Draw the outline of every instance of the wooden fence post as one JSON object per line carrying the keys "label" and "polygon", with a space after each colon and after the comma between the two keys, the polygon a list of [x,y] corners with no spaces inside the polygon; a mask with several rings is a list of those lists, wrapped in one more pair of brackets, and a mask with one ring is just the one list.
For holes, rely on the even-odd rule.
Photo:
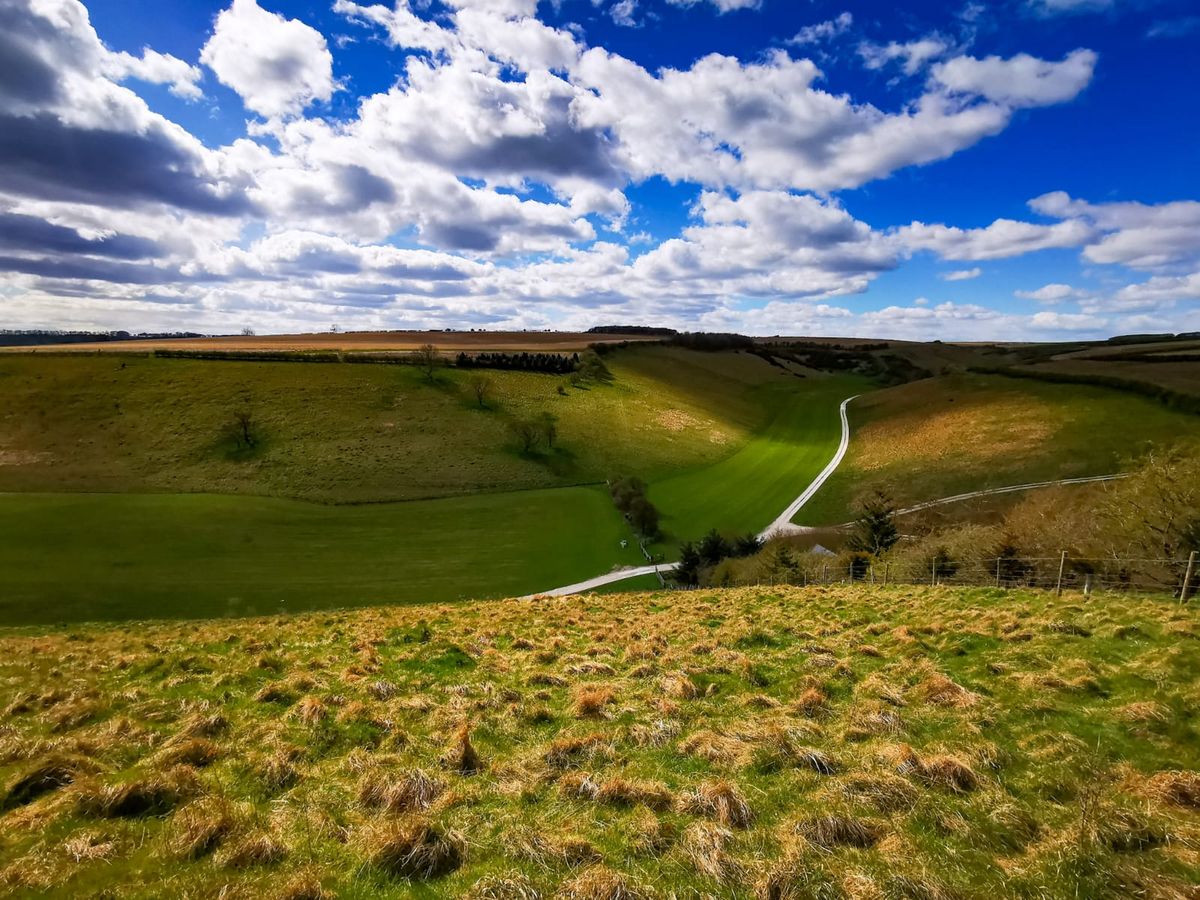
{"label": "wooden fence post", "polygon": [[936,586],[937,580],[937,559],[936,554],[931,562],[931,586]]}
{"label": "wooden fence post", "polygon": [[999,588],[1001,583],[1001,558],[997,556],[996,563],[996,574],[995,578],[996,582],[996,587]]}
{"label": "wooden fence post", "polygon": [[1056,587],[1056,596],[1062,596],[1062,587],[1064,575],[1067,552],[1064,550],[1061,551],[1060,562]]}
{"label": "wooden fence post", "polygon": [[1195,570],[1197,551],[1194,550],[1190,553],[1180,596],[1181,602],[1186,602],[1188,598],[1191,581]]}

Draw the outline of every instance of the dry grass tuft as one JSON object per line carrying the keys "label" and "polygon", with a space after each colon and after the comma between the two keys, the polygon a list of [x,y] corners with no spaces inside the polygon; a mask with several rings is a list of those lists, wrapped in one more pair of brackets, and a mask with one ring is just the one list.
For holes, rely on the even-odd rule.
{"label": "dry grass tuft", "polygon": [[978,695],[970,691],[943,675],[937,673],[927,678],[917,686],[917,691],[924,700],[935,705],[951,708],[967,708],[975,705],[979,699]]}
{"label": "dry grass tuft", "polygon": [[824,849],[832,849],[839,846],[845,846],[863,849],[875,846],[883,836],[883,830],[879,825],[852,816],[832,814],[803,820],[795,825],[795,833],[811,843]]}
{"label": "dry grass tuft", "polygon": [[734,841],[733,831],[710,822],[694,822],[684,831],[680,844],[680,851],[691,865],[706,876],[717,881],[732,881],[742,877],[742,867],[728,852],[728,845]]}
{"label": "dry grass tuft", "polygon": [[258,866],[269,866],[282,861],[287,855],[287,848],[276,838],[269,833],[260,831],[246,835],[228,846],[222,848],[216,857],[216,862],[222,866],[235,869],[242,869]]}
{"label": "dry grass tuft", "polygon": [[803,692],[792,706],[798,714],[809,717],[817,717],[826,714],[828,710],[828,700],[825,694],[818,689],[810,687]]}
{"label": "dry grass tuft", "polygon": [[108,785],[77,782],[73,789],[76,809],[80,815],[99,818],[129,818],[164,815],[184,801],[200,794],[200,784],[191,768],[180,766],[156,775]]}
{"label": "dry grass tuft", "polygon": [[214,798],[203,798],[187,804],[176,812],[171,819],[168,840],[168,852],[173,858],[186,860],[194,859],[212,852],[225,837],[232,831],[236,824],[234,816],[228,802]]}
{"label": "dry grass tuft", "polygon": [[397,773],[374,771],[364,775],[359,784],[358,800],[364,807],[394,814],[425,811],[447,790],[445,784],[418,768],[407,772]]}
{"label": "dry grass tuft", "polygon": [[543,760],[546,765],[554,769],[563,769],[577,767],[594,760],[599,756],[606,756],[611,752],[608,740],[604,734],[594,733],[584,736],[559,738],[553,741],[543,755]]}
{"label": "dry grass tuft", "polygon": [[695,790],[685,795],[682,800],[682,807],[687,812],[708,817],[726,827],[742,829],[749,828],[753,820],[753,813],[744,795],[734,782],[724,779],[704,781]]}
{"label": "dry grass tuft", "polygon": [[896,756],[896,769],[900,774],[914,777],[927,784],[957,793],[965,793],[975,790],[979,785],[979,778],[971,767],[956,757],[943,754],[922,759],[909,745],[902,745]]}
{"label": "dry grass tuft", "polygon": [[595,798],[598,802],[618,806],[630,806],[643,805],[655,811],[661,811],[671,808],[674,802],[674,795],[663,782],[627,779],[618,776],[605,780],[597,792]]}
{"label": "dry grass tuft", "polygon": [[871,774],[850,775],[839,787],[843,796],[849,800],[868,804],[881,813],[892,813],[913,808],[918,800],[918,789],[905,779],[891,773],[880,772]]}
{"label": "dry grass tuft", "polygon": [[589,685],[576,688],[573,697],[573,708],[575,716],[579,718],[598,718],[604,715],[606,707],[615,701],[615,692],[609,687]]}
{"label": "dry grass tuft", "polygon": [[514,858],[530,862],[543,868],[558,866],[574,868],[598,862],[602,857],[599,851],[587,840],[576,835],[568,834],[550,838],[539,832],[524,830],[510,834],[508,842],[508,851]]}
{"label": "dry grass tuft", "polygon": [[318,698],[312,695],[303,697],[299,700],[292,711],[293,715],[304,724],[311,726],[318,724],[328,716],[328,710],[326,704]]}
{"label": "dry grass tuft", "polygon": [[465,775],[471,775],[482,771],[485,767],[481,758],[470,740],[470,727],[468,723],[463,723],[456,731],[449,746],[442,757],[442,763],[448,768]]}
{"label": "dry grass tuft", "polygon": [[527,877],[519,872],[487,875],[475,882],[464,896],[468,900],[540,900],[541,894]]}
{"label": "dry grass tuft", "polygon": [[71,784],[83,774],[93,774],[98,771],[98,765],[84,757],[58,754],[50,754],[26,769],[11,780],[0,797],[0,813],[31,803],[43,795]]}
{"label": "dry grass tuft", "polygon": [[722,734],[707,730],[701,730],[690,735],[678,744],[679,752],[718,764],[731,765],[740,765],[746,762],[752,754],[752,748],[748,743],[736,737]]}
{"label": "dry grass tuft", "polygon": [[1146,787],[1149,794],[1159,800],[1183,807],[1200,810],[1200,772],[1181,770],[1159,772],[1147,780]]}
{"label": "dry grass tuft", "polygon": [[169,745],[155,758],[155,764],[161,766],[187,765],[199,768],[205,767],[216,761],[221,755],[221,748],[214,742],[205,738],[190,738]]}
{"label": "dry grass tuft", "polygon": [[364,841],[365,856],[371,864],[393,876],[416,880],[424,880],[445,875],[458,869],[463,861],[465,844],[457,834],[444,831],[425,819],[416,818],[379,822],[367,832]]}
{"label": "dry grass tuft", "polygon": [[587,869],[561,886],[555,896],[561,900],[648,900],[652,896],[649,891],[624,876],[604,866],[596,865]]}
{"label": "dry grass tuft", "polygon": [[677,699],[689,700],[698,698],[702,692],[700,688],[687,673],[680,671],[666,674],[659,681],[660,688],[665,695]]}
{"label": "dry grass tuft", "polygon": [[328,900],[332,895],[323,886],[320,878],[314,872],[300,872],[287,881],[274,896],[274,900]]}

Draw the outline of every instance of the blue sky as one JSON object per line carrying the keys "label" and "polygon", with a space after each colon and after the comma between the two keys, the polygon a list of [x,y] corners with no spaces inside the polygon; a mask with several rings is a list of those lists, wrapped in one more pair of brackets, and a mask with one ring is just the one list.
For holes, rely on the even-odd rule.
{"label": "blue sky", "polygon": [[90,0],[0,0],[1,49],[14,63],[0,68],[0,145],[0,326],[277,331],[403,327],[576,328],[607,322],[639,322],[695,329],[956,339],[1052,339],[1200,329],[1200,91],[1200,12],[1183,0],[1088,0],[883,4],[811,0],[308,0]]}

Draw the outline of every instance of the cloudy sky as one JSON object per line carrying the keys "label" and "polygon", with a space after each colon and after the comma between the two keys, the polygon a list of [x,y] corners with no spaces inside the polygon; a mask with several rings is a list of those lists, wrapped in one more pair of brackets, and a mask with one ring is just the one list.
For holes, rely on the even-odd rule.
{"label": "cloudy sky", "polygon": [[953,339],[1041,339],[1200,329],[1200,16],[1192,0],[1023,0],[872,4],[834,0],[169,0],[0,0],[0,326],[225,332],[427,327],[574,328],[621,321],[762,334],[831,334]]}

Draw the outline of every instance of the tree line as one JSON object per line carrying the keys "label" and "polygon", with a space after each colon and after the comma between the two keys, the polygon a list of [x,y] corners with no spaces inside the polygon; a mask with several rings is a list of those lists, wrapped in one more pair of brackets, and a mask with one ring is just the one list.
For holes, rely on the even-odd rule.
{"label": "tree line", "polygon": [[638,477],[623,477],[610,482],[610,493],[616,506],[635,531],[642,537],[648,540],[653,540],[660,536],[660,515],[658,510],[646,495],[647,485]]}
{"label": "tree line", "polygon": [[471,355],[460,351],[455,360],[456,367],[465,369],[476,368],[527,371],[565,375],[580,369],[581,361],[579,353],[568,355],[553,353],[531,352],[512,353],[488,352]]}

